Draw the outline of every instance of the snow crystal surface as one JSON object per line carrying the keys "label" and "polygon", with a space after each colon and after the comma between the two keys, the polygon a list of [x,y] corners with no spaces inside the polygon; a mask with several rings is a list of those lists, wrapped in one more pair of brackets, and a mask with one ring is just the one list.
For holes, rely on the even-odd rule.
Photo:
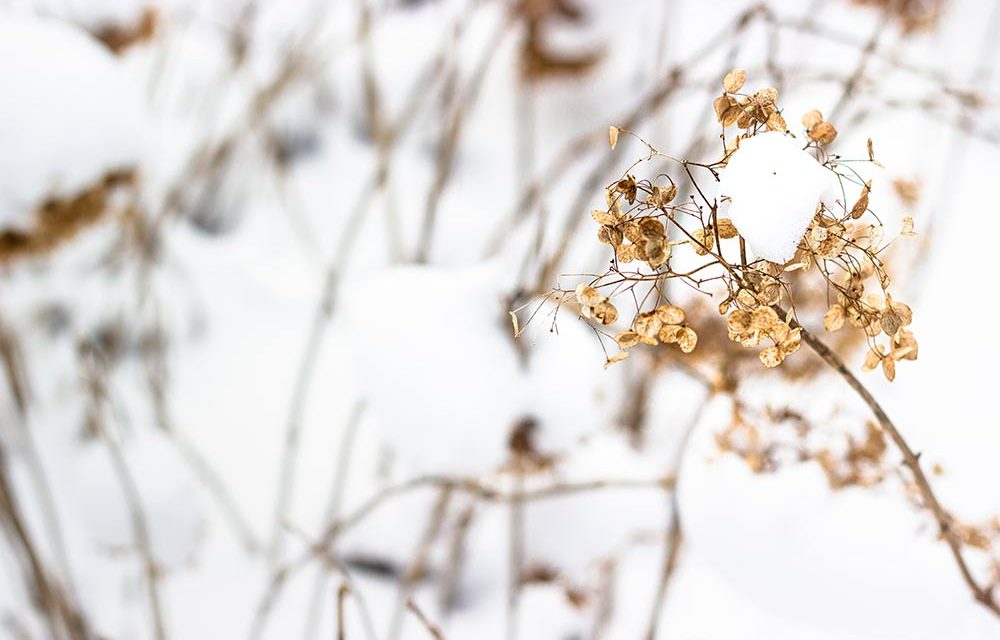
{"label": "snow crystal surface", "polygon": [[795,139],[778,132],[767,132],[742,141],[739,149],[734,153],[722,174],[718,195],[731,198],[729,216],[756,256],[778,263],[784,263],[792,257],[814,214],[818,203],[831,185],[831,176],[814,158],[800,148]]}
{"label": "snow crystal surface", "polygon": [[30,213],[41,200],[50,195],[69,195],[88,186],[109,171],[134,165],[141,149],[139,92],[131,86],[118,60],[86,33],[65,23],[9,11],[0,11],[0,85],[17,90],[5,90],[0,105],[0,219],[0,226],[22,226],[30,220]]}

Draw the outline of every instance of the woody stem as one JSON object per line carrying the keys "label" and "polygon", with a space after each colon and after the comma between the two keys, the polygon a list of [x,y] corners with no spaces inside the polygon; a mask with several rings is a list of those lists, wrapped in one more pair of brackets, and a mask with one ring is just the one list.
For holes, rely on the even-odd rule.
{"label": "woody stem", "polygon": [[953,517],[941,504],[920,464],[920,454],[913,451],[899,430],[869,391],[826,344],[795,321],[794,326],[801,328],[801,339],[822,359],[835,371],[839,374],[871,410],[883,432],[887,434],[902,455],[903,463],[910,471],[925,507],[929,510],[937,522],[941,536],[948,545],[952,556],[966,584],[976,600],[1000,618],[1000,606],[993,597],[991,587],[980,584],[972,574],[962,553],[962,542],[953,525]]}

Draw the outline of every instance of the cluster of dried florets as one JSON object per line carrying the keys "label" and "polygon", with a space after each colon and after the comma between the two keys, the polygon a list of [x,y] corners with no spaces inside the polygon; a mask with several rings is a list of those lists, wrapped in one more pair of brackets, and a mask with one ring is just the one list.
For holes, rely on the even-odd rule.
{"label": "cluster of dried florets", "polygon": [[647,183],[639,186],[633,176],[627,176],[606,190],[607,210],[594,210],[591,217],[602,226],[598,229],[598,240],[613,247],[618,263],[644,262],[654,269],[664,264],[671,256],[671,248],[664,223],[654,217],[630,218],[623,210],[622,199],[629,205],[635,204],[640,186],[648,193],[645,200],[647,205],[654,208],[663,208],[675,198],[677,190],[674,184],[662,187]]}
{"label": "cluster of dried florets", "polygon": [[720,450],[740,456],[754,473],[773,473],[786,464],[796,464],[809,460],[815,461],[826,476],[831,489],[840,489],[853,486],[868,487],[876,485],[886,478],[894,464],[887,456],[888,445],[884,433],[875,422],[867,422],[863,437],[848,433],[832,437],[814,438],[817,426],[801,413],[790,407],[756,408],[734,396],[730,423],[714,437]]}
{"label": "cluster of dried florets", "polygon": [[[609,271],[574,290],[583,316],[604,327],[617,323],[619,310],[599,289],[611,286],[613,296],[628,290],[636,306],[630,325],[616,334],[599,332],[615,341],[621,352],[608,357],[608,364],[622,360],[635,345],[675,344],[686,354],[697,345],[697,334],[686,322],[684,311],[668,301],[666,283],[677,279],[696,291],[719,297],[718,312],[727,317],[728,337],[746,348],[760,348],[759,359],[765,367],[776,367],[799,349],[802,331],[795,302],[795,288],[816,288],[805,279],[820,277],[827,288],[824,327],[832,333],[848,325],[861,329],[869,348],[865,370],[880,366],[888,380],[893,380],[897,361],[917,359],[917,342],[908,328],[913,316],[909,306],[893,299],[888,290],[890,279],[880,255],[889,243],[883,242],[883,225],[868,209],[871,183],[863,181],[854,169],[823,149],[837,137],[837,129],[816,110],[808,112],[802,119],[804,130],[798,137],[788,132],[777,103],[778,93],[773,87],[742,94],[746,73],[737,69],[726,75],[715,109],[726,143],[722,157],[711,164],[682,160],[661,153],[643,140],[650,153],[605,190],[607,207],[592,212],[600,241],[613,247],[614,255]],[[749,258],[746,239],[731,219],[719,216],[720,201],[708,197],[697,181],[695,172],[717,181],[742,141],[759,134],[777,136],[776,130],[791,140],[802,139],[801,149],[814,152],[816,165],[839,180],[842,194],[856,184],[858,197],[850,208],[843,202],[817,198],[808,227],[799,239],[793,257],[783,262]],[[630,171],[653,158],[680,164],[689,196],[678,199],[680,184],[662,172],[653,181],[638,179]],[[685,246],[703,261],[698,267],[675,270],[671,264],[679,246]],[[912,218],[903,218],[901,236],[914,235]],[[609,142],[614,149],[621,133],[634,134],[612,127]],[[734,125],[741,130],[727,139],[726,129]],[[870,140],[867,161],[876,163]],[[882,345],[875,340],[882,336],[888,341]],[[564,297],[574,292],[560,290]]]}
{"label": "cluster of dried florets", "polygon": [[738,69],[729,72],[723,79],[724,93],[714,101],[714,110],[719,121],[725,127],[735,125],[741,129],[750,129],[760,125],[771,131],[787,132],[787,125],[777,106],[778,92],[774,87],[761,89],[752,94],[740,93],[746,78],[745,70]]}
{"label": "cluster of dried florets", "polygon": [[772,306],[758,306],[751,311],[744,309],[736,309],[728,316],[727,325],[729,338],[748,348],[756,348],[766,340],[772,341],[773,345],[765,348],[758,354],[763,366],[770,368],[777,366],[787,357],[797,351],[801,343],[801,327],[792,328],[790,319],[782,319]]}

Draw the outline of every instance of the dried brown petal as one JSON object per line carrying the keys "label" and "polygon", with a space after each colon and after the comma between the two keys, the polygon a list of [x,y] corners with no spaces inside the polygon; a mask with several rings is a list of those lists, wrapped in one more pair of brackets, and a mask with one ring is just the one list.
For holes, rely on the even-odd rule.
{"label": "dried brown petal", "polygon": [[616,127],[612,126],[609,129],[609,139],[610,149],[614,150],[617,144],[620,130]]}
{"label": "dried brown petal", "polygon": [[664,325],[658,333],[658,337],[660,341],[666,344],[676,343],[680,340],[680,336],[683,331],[683,327],[678,325]]}
{"label": "dried brown petal", "polygon": [[631,348],[639,343],[639,337],[635,332],[629,331],[625,331],[618,334],[614,338],[620,348],[625,349]]}
{"label": "dried brown petal", "polygon": [[665,228],[662,222],[656,218],[646,217],[639,222],[640,231],[645,238],[650,239],[661,239],[666,237],[666,233]]}
{"label": "dried brown petal", "polygon": [[672,325],[679,325],[684,323],[686,316],[685,312],[682,308],[669,304],[662,305],[656,309],[656,313],[663,324]]}
{"label": "dried brown petal", "polygon": [[658,333],[663,323],[655,312],[641,313],[636,317],[633,323],[633,329],[639,336],[648,337],[655,337]]}
{"label": "dried brown petal", "polygon": [[880,323],[882,331],[889,337],[893,337],[902,326],[902,321],[900,317],[895,311],[889,309],[884,311],[883,311],[880,317]]}
{"label": "dried brown petal", "polygon": [[890,307],[900,318],[901,326],[908,326],[912,321],[912,311],[910,307],[903,303],[889,299],[888,302]]}
{"label": "dried brown petal", "polygon": [[776,326],[783,323],[775,310],[770,307],[758,307],[751,312],[751,326],[756,329],[764,331],[770,331]]}
{"label": "dried brown petal", "polygon": [[741,109],[739,112],[735,121],[737,126],[742,129],[749,129],[754,123],[754,119],[752,113],[745,109]]}
{"label": "dried brown petal", "polygon": [[824,144],[829,144],[834,141],[837,135],[837,131],[831,123],[824,121],[809,130],[809,137],[814,141]]}
{"label": "dried brown petal", "polygon": [[751,330],[753,319],[751,312],[741,309],[737,309],[732,312],[727,320],[727,328],[730,333],[739,334],[743,334],[747,333]]}
{"label": "dried brown petal", "polygon": [[780,345],[778,345],[785,357],[794,353],[801,347],[801,336],[802,328],[798,327],[789,332],[786,338],[783,339]]}
{"label": "dried brown petal", "polygon": [[884,357],[881,361],[882,369],[885,377],[888,381],[893,382],[895,375],[895,361],[890,357]]}
{"label": "dried brown petal", "polygon": [[753,96],[753,102],[763,108],[772,107],[777,104],[778,94],[777,89],[768,87],[757,91]]}
{"label": "dried brown petal", "polygon": [[683,353],[691,353],[696,347],[698,338],[696,333],[691,327],[683,327],[678,336],[677,343]]}
{"label": "dried brown petal", "polygon": [[624,263],[629,263],[635,261],[637,257],[636,245],[632,244],[622,244],[616,248],[616,256],[619,262]]}
{"label": "dried brown petal", "polygon": [[823,322],[825,330],[832,333],[840,330],[843,326],[846,319],[846,312],[843,306],[839,304],[833,304],[824,315]]}
{"label": "dried brown petal", "polygon": [[730,239],[738,236],[738,231],[730,218],[721,218],[717,220],[718,233],[721,239]]}
{"label": "dried brown petal", "polygon": [[911,332],[903,327],[892,340],[893,352],[894,359],[917,360],[918,356],[918,344],[915,338]]}
{"label": "dried brown petal", "polygon": [[646,261],[650,267],[655,269],[659,267],[667,261],[671,254],[670,247],[663,239],[652,239],[645,241],[643,247]]}
{"label": "dried brown petal", "polygon": [[638,221],[632,220],[625,223],[621,227],[625,237],[631,242],[638,244],[643,240],[643,236]]}
{"label": "dried brown petal", "polygon": [[784,357],[780,349],[776,346],[772,346],[764,349],[759,354],[759,359],[764,366],[768,368],[772,368],[780,365],[784,358]]}
{"label": "dried brown petal", "polygon": [[695,239],[694,250],[696,254],[701,256],[706,255],[714,248],[714,235],[708,228],[699,228],[692,233],[692,237]]}
{"label": "dried brown petal", "polygon": [[713,103],[713,107],[717,118],[720,123],[723,122],[724,114],[733,106],[734,102],[730,96],[722,95],[715,99]]}
{"label": "dried brown petal", "polygon": [[617,247],[623,242],[623,235],[622,231],[615,227],[611,226],[601,226],[598,231],[598,240],[603,243]]}
{"label": "dried brown petal", "polygon": [[576,287],[575,292],[577,301],[584,307],[592,307],[597,305],[603,300],[603,296],[594,288],[582,283]]}
{"label": "dried brown petal", "polygon": [[914,219],[910,216],[905,216],[902,220],[902,225],[901,229],[900,234],[905,237],[912,237],[918,235],[914,230]]}
{"label": "dried brown petal", "polygon": [[823,122],[823,117],[821,112],[817,110],[811,110],[802,116],[801,121],[807,131],[813,129]]}
{"label": "dried brown petal", "polygon": [[592,211],[592,218],[599,224],[607,226],[615,226],[620,222],[620,218],[617,213],[604,210],[596,209]]}
{"label": "dried brown petal", "polygon": [[766,127],[770,131],[786,132],[788,130],[786,122],[780,113],[775,112],[769,115],[765,123]]}
{"label": "dried brown petal", "polygon": [[859,219],[867,210],[869,202],[869,196],[871,183],[869,180],[863,187],[859,199],[855,204],[851,211],[850,216],[853,219]]}
{"label": "dried brown petal", "polygon": [[608,325],[614,323],[618,317],[618,312],[616,307],[611,303],[607,301],[603,301],[593,307],[593,317],[603,324]]}
{"label": "dried brown petal", "polygon": [[630,175],[618,181],[615,186],[616,191],[624,195],[629,204],[633,204],[635,201],[637,193],[637,186],[634,176]]}
{"label": "dried brown petal", "polygon": [[629,355],[629,351],[621,351],[607,358],[604,368],[606,369],[616,363],[626,359]]}
{"label": "dried brown petal", "polygon": [[869,371],[873,370],[878,366],[882,359],[881,347],[877,350],[869,350],[866,354],[862,368],[865,371]]}
{"label": "dried brown petal", "polygon": [[746,77],[746,72],[742,69],[733,69],[724,76],[723,83],[723,88],[728,93],[736,93],[743,87]]}
{"label": "dried brown petal", "polygon": [[738,106],[731,106],[724,113],[720,120],[724,127],[728,127],[739,122],[742,117],[746,116],[746,114],[742,108]]}

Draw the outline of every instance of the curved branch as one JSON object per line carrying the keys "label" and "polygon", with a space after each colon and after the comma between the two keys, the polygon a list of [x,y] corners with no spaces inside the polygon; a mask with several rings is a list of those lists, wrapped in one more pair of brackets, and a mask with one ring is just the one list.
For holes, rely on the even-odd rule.
{"label": "curved branch", "polygon": [[1000,606],[994,598],[990,586],[981,584],[973,575],[962,553],[962,541],[953,526],[954,518],[941,504],[920,464],[920,454],[914,452],[887,414],[872,395],[843,362],[827,345],[797,322],[793,324],[801,329],[801,339],[819,356],[846,381],[871,410],[883,431],[887,434],[902,455],[904,464],[910,471],[925,506],[937,521],[941,536],[947,544],[964,581],[977,601],[1000,618]]}

